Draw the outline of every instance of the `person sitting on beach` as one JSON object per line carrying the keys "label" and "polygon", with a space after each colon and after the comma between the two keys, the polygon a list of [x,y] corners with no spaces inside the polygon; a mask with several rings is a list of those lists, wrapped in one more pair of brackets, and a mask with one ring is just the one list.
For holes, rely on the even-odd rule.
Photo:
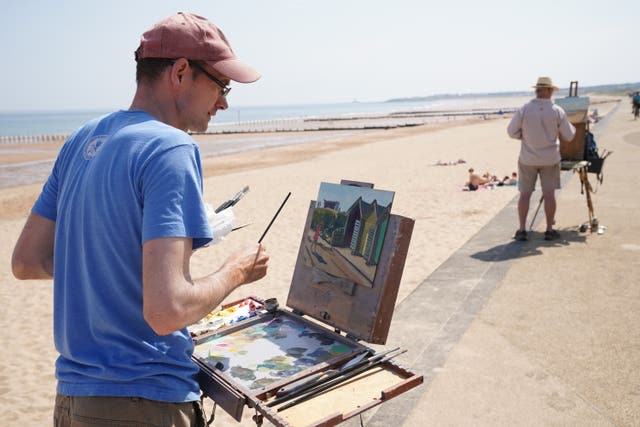
{"label": "person sitting on beach", "polygon": [[203,199],[203,180],[200,149],[187,131],[204,132],[216,111],[228,109],[229,80],[245,83],[256,81],[261,75],[238,60],[221,30],[203,17],[189,13],[179,13],[161,21],[143,34],[135,54],[137,87],[130,107],[88,122],[66,141],[13,249],[12,272],[17,279],[53,279],[54,344],[59,355],[55,365],[57,384],[54,413],[55,426],[87,425],[153,425],[192,426],[205,424],[197,379],[198,367],[191,358],[194,344],[187,328],[210,313],[235,289],[266,276],[269,258],[262,244],[252,244],[230,255],[217,270],[201,277],[192,277],[190,259],[195,250],[211,243],[213,235]]}
{"label": "person sitting on beach", "polygon": [[500,186],[511,185],[516,185],[517,183],[517,172],[513,172],[511,176],[506,176],[500,181],[498,185]]}

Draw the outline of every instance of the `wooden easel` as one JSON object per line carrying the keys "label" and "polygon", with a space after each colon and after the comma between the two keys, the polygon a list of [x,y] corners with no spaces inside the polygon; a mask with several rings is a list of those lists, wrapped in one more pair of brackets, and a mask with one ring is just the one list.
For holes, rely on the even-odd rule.
{"label": "wooden easel", "polygon": [[592,232],[598,229],[599,223],[597,218],[595,217],[593,203],[592,204],[591,194],[593,189],[588,179],[588,161],[586,165],[579,165],[584,162],[579,162],[576,169],[579,175],[581,183],[582,188],[586,196],[586,200],[588,209],[588,223],[582,225],[581,228],[589,229],[591,233]]}
{"label": "wooden easel", "polygon": [[[598,220],[595,215],[591,193],[595,191],[588,179],[589,168],[596,174],[596,167],[601,168],[604,158],[599,158],[600,163],[592,165],[588,158],[587,150],[588,148],[589,122],[586,117],[588,110],[588,98],[585,105],[578,101],[578,81],[570,81],[569,95],[561,100],[568,101],[564,107],[570,117],[572,125],[576,128],[576,133],[571,141],[560,140],[560,152],[562,159],[562,170],[571,170],[579,175],[581,183],[581,192],[586,195],[586,199],[588,211],[588,222],[581,224],[580,231],[585,232],[588,228],[592,233],[594,230],[601,233]],[[570,111],[566,109],[568,106]]]}

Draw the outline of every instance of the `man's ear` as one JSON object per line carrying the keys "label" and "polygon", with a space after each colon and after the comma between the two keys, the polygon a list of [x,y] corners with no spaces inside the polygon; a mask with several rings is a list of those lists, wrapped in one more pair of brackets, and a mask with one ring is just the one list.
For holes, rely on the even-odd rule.
{"label": "man's ear", "polygon": [[184,58],[180,58],[174,62],[171,68],[171,82],[176,85],[181,84],[184,77],[189,70],[189,65],[188,60]]}

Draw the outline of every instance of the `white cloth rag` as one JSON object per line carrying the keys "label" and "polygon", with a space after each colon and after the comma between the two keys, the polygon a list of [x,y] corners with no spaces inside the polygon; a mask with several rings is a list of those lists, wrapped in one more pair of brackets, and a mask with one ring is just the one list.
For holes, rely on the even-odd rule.
{"label": "white cloth rag", "polygon": [[205,204],[206,213],[212,232],[213,237],[210,244],[216,244],[223,240],[225,236],[231,232],[234,226],[235,220],[235,216],[232,207],[229,207],[217,213],[216,214],[213,207],[209,204]]}

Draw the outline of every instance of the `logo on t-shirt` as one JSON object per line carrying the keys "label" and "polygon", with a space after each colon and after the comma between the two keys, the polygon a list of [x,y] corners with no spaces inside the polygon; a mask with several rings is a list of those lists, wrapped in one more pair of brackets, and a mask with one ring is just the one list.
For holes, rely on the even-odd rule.
{"label": "logo on t-shirt", "polygon": [[101,136],[96,136],[91,139],[85,146],[83,154],[86,160],[91,160],[97,153],[102,145],[105,141],[107,137],[106,135],[99,135]]}

